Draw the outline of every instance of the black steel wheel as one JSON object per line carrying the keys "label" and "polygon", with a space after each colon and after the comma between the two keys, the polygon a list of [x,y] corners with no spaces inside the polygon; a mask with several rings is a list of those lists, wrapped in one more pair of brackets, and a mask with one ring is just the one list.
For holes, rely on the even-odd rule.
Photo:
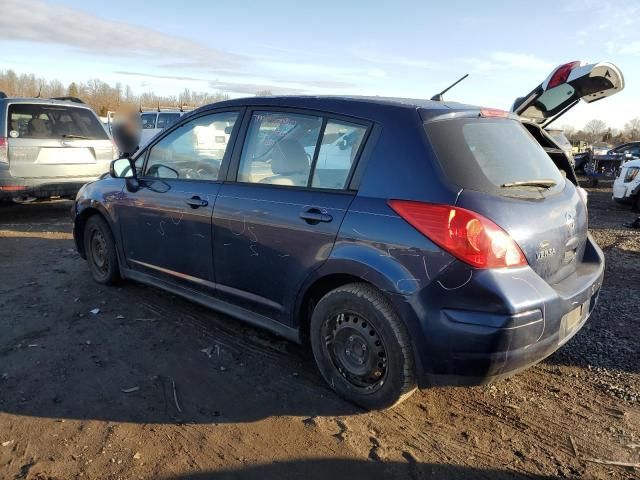
{"label": "black steel wheel", "polygon": [[364,283],[353,283],[335,289],[326,294],[317,304],[313,312],[310,327],[310,338],[314,356],[320,372],[329,385],[343,398],[368,409],[380,409],[393,406],[408,397],[416,388],[413,352],[406,327],[384,295],[372,286]]}
{"label": "black steel wheel", "polygon": [[341,313],[332,320],[324,324],[325,330],[325,340],[330,355],[335,367],[345,379],[351,383],[354,387],[373,392],[380,388],[386,379],[387,365],[387,354],[382,339],[371,323],[354,313]]}
{"label": "black steel wheel", "polygon": [[117,255],[115,244],[110,228],[104,219],[97,215],[94,215],[87,220],[84,230],[84,247],[87,260],[94,280],[103,284],[112,284],[117,282],[119,278],[119,271]]}

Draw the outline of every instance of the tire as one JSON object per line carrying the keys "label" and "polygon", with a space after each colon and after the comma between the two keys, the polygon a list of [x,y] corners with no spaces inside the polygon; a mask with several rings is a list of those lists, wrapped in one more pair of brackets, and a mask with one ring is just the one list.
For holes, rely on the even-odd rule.
{"label": "tire", "polygon": [[640,212],[640,193],[638,193],[635,198],[635,199],[632,204],[634,210]]}
{"label": "tire", "polygon": [[93,278],[97,282],[101,284],[110,285],[117,283],[120,278],[117,253],[111,230],[105,220],[98,215],[93,215],[87,220],[84,230],[84,247],[88,264]]}
{"label": "tire", "polygon": [[310,339],[315,360],[324,379],[339,395],[351,402],[367,409],[382,409],[392,407],[409,397],[416,388],[415,364],[409,336],[405,326],[398,317],[389,301],[376,289],[366,283],[351,283],[335,289],[326,294],[316,305],[312,315],[310,327]]}

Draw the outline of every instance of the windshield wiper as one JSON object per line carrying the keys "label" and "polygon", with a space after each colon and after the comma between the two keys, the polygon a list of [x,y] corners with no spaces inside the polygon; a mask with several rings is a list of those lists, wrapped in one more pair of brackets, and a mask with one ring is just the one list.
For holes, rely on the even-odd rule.
{"label": "windshield wiper", "polygon": [[89,140],[90,138],[86,136],[81,135],[69,134],[65,134],[61,135],[63,138],[76,139],[80,139]]}
{"label": "windshield wiper", "polygon": [[503,188],[526,187],[529,186],[533,187],[550,188],[556,186],[557,184],[555,181],[546,179],[539,179],[537,180],[533,180],[517,181],[513,182],[505,183],[500,186]]}

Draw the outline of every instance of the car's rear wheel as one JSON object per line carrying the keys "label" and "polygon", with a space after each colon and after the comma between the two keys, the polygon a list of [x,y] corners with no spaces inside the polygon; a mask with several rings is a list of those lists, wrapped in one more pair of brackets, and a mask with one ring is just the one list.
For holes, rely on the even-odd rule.
{"label": "car's rear wheel", "polygon": [[636,211],[640,212],[640,193],[638,193],[635,198],[634,203],[633,201],[633,206]]}
{"label": "car's rear wheel", "polygon": [[391,304],[378,290],[365,283],[352,283],[328,292],[318,303],[313,311],[310,328],[310,336],[314,356],[320,372],[329,385],[345,399],[368,409],[380,409],[393,406],[408,397],[416,388],[414,360],[408,333],[405,326],[395,313]]}
{"label": "car's rear wheel", "polygon": [[84,246],[87,259],[91,273],[95,281],[102,284],[110,285],[115,283],[120,279],[117,255],[115,244],[111,231],[105,220],[98,215],[93,215],[87,221],[84,230]]}

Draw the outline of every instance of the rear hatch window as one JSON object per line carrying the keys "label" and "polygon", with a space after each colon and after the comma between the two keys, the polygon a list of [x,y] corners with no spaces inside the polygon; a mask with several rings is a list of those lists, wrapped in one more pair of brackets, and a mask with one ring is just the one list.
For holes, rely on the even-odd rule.
{"label": "rear hatch window", "polygon": [[426,122],[424,127],[438,159],[448,178],[462,188],[499,195],[512,196],[538,197],[542,194],[559,191],[564,186],[564,178],[549,156],[518,120],[511,119],[479,118],[459,118]]}
{"label": "rear hatch window", "polygon": [[11,104],[9,108],[8,137],[13,138],[50,139],[74,139],[97,140],[108,140],[108,135],[96,116],[91,110],[84,108],[62,105],[32,104]]}

